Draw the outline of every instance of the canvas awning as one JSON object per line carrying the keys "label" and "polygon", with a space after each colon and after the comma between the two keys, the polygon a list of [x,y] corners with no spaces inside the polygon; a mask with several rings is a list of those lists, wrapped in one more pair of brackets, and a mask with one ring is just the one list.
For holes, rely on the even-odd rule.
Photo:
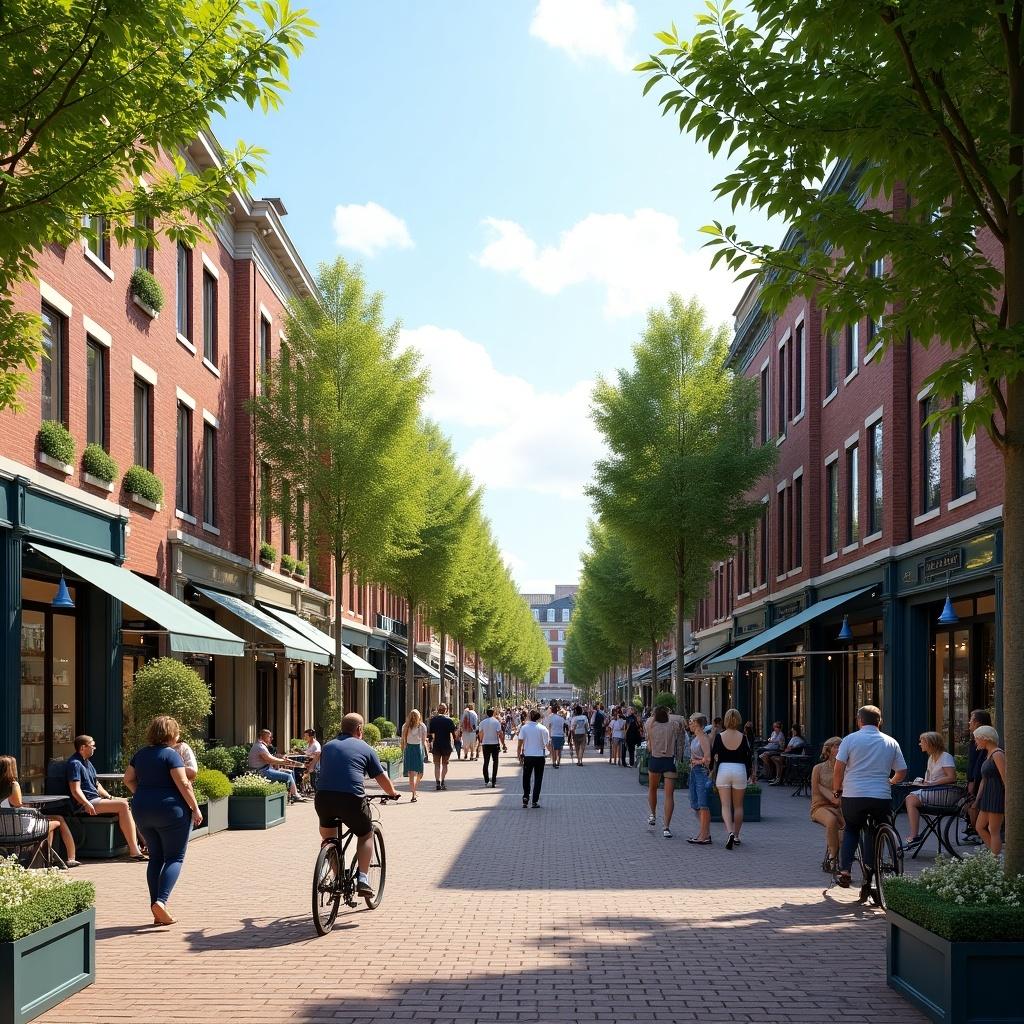
{"label": "canvas awning", "polygon": [[103,560],[33,543],[33,549],[57,563],[72,574],[133,608],[146,618],[166,629],[171,650],[176,652],[240,657],[244,654],[245,641],[178,599],[124,568]]}
{"label": "canvas awning", "polygon": [[299,661],[308,661],[315,664],[326,665],[330,659],[328,653],[319,645],[253,605],[249,604],[239,597],[193,584],[197,592],[249,624],[269,639],[283,647],[284,655],[289,659]]}
{"label": "canvas awning", "polygon": [[[335,639],[292,611],[274,606],[261,604],[261,608],[320,647],[332,658],[335,653]],[[341,660],[346,667],[352,670],[356,678],[376,679],[379,671],[370,663],[356,654],[343,644],[341,650]]]}
{"label": "canvas awning", "polygon": [[[431,666],[414,655],[413,660],[415,666],[422,670],[421,672],[414,672],[414,675],[427,675],[431,680],[440,681],[440,673]],[[389,645],[403,658],[407,657],[407,653],[406,649],[397,643],[389,640]]]}

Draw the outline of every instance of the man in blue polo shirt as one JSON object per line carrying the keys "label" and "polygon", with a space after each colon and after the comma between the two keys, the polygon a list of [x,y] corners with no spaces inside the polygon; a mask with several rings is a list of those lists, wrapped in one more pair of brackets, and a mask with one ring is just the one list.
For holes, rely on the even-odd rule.
{"label": "man in blue polo shirt", "polygon": [[358,881],[357,888],[359,895],[372,897],[374,893],[367,875],[373,849],[372,822],[365,805],[364,778],[371,777],[387,795],[397,800],[399,796],[373,748],[362,739],[364,722],[361,714],[351,713],[344,716],[339,735],[323,745],[319,760],[320,772],[314,806],[318,815],[322,840],[337,838],[339,821],[357,836]]}

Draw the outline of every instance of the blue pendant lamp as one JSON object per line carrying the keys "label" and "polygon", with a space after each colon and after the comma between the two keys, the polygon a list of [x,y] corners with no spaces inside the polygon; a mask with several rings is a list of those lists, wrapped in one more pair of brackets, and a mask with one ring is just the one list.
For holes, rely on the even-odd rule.
{"label": "blue pendant lamp", "polygon": [[57,592],[51,603],[51,607],[62,609],[72,609],[76,606],[69,592],[63,573],[62,574],[59,583]]}
{"label": "blue pendant lamp", "polygon": [[850,641],[854,638],[849,624],[848,615],[844,615],[841,628],[838,634],[837,638],[839,641],[846,642]]}
{"label": "blue pendant lamp", "polygon": [[950,596],[947,594],[944,606],[940,615],[937,621],[939,625],[954,625],[959,622],[959,618],[954,609]]}

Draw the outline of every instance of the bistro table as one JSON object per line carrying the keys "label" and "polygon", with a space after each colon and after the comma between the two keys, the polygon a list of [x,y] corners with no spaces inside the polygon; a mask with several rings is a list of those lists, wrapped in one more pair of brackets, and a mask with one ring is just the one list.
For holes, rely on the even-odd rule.
{"label": "bistro table", "polygon": [[907,798],[912,792],[921,790],[946,797],[941,803],[930,804],[922,803],[918,810],[922,828],[917,842],[913,844],[912,859],[916,859],[931,834],[937,839],[937,853],[946,853],[954,859],[961,859],[962,856],[949,839],[950,820],[961,816],[964,812],[966,797],[966,787],[957,783],[937,786],[925,786],[920,782],[904,782],[892,784],[894,817],[903,809]]}
{"label": "bistro table", "polygon": [[35,806],[46,807],[44,806],[68,801],[71,798],[61,795],[23,794],[22,801],[26,806]]}
{"label": "bistro table", "polygon": [[[25,806],[37,809],[41,815],[47,816],[47,807],[54,811],[52,805],[64,803],[70,799],[66,796],[37,794],[23,794],[22,801]],[[30,867],[39,859],[45,867],[58,867],[66,870],[67,866],[62,857],[53,848],[52,843],[48,842],[34,855]]]}

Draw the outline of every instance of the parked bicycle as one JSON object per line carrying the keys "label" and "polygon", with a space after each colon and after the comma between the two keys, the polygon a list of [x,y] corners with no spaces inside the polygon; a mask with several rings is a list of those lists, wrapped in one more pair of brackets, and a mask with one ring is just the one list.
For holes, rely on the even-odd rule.
{"label": "parked bicycle", "polygon": [[[904,867],[903,841],[894,824],[892,813],[880,820],[870,814],[860,832],[856,854],[851,873],[859,871],[861,880],[859,902],[865,903],[870,899],[882,909],[886,909],[885,886],[889,879],[902,875]],[[831,864],[833,883],[839,885],[839,865],[837,857]]]}

